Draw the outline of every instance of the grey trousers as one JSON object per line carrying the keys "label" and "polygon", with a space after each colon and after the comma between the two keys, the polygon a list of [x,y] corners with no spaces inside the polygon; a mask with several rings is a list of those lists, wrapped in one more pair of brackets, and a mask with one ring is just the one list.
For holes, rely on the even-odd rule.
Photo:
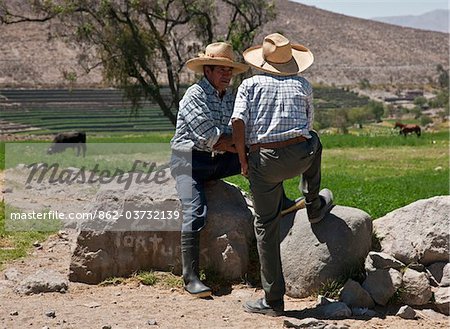
{"label": "grey trousers", "polygon": [[307,202],[311,202],[317,199],[319,194],[321,177],[321,162],[322,146],[319,138],[315,132],[311,132],[312,138],[304,142],[277,149],[262,149],[249,153],[249,174],[250,188],[253,194],[256,217],[254,223],[254,228],[257,241],[257,245],[261,267],[261,276],[262,286],[265,292],[265,297],[268,302],[274,302],[283,299],[285,292],[285,283],[282,271],[280,252],[280,222],[284,190],[282,185],[284,180],[302,175],[301,182],[299,186]]}

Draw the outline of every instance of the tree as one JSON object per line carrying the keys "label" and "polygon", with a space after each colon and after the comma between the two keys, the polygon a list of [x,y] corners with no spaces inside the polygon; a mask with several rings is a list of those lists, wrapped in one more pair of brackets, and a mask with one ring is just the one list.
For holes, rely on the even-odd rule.
{"label": "tree", "polygon": [[367,106],[374,116],[376,122],[380,122],[382,121],[381,119],[384,113],[384,107],[382,103],[374,101],[370,101],[368,105]]}
{"label": "tree", "polygon": [[329,111],[333,111],[334,116],[333,118],[332,125],[340,130],[343,134],[347,134],[348,132],[347,126],[349,125],[348,115],[346,110],[344,109],[335,109]]}
{"label": "tree", "polygon": [[347,115],[349,123],[354,124],[358,124],[360,127],[368,119],[367,110],[363,108],[354,108],[347,110]]}
{"label": "tree", "polygon": [[414,105],[417,105],[419,107],[423,107],[426,103],[427,105],[427,99],[423,96],[419,96],[414,99]]}
{"label": "tree", "polygon": [[[251,1],[241,0],[103,0],[99,1],[79,0],[29,0],[26,4],[14,5],[13,1],[0,0],[0,24],[15,24],[23,22],[50,22],[54,25],[53,34],[81,47],[80,64],[88,71],[102,64],[105,79],[113,86],[123,89],[137,109],[140,100],[149,98],[157,103],[166,117],[175,125],[179,101],[182,95],[182,71],[188,59],[196,56],[205,45],[217,40],[229,40],[237,51],[241,51],[251,45],[259,28],[276,16],[273,4],[260,0]],[[163,95],[162,85],[168,85],[171,95]],[[218,22],[218,10],[222,22],[230,22],[225,27]]]}
{"label": "tree", "polygon": [[421,126],[425,126],[431,123],[433,123],[433,121],[430,117],[426,115],[422,115],[420,118],[420,120]]}
{"label": "tree", "polygon": [[438,79],[438,83],[440,88],[443,89],[448,89],[449,85],[449,74],[448,70],[445,70],[441,64],[439,64],[436,69],[439,74]]}

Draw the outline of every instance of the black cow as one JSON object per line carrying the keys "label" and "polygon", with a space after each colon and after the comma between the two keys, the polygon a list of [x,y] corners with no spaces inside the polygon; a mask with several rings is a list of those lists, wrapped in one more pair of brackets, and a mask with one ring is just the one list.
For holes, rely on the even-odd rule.
{"label": "black cow", "polygon": [[85,157],[86,149],[86,134],[83,132],[66,132],[62,133],[58,133],[55,137],[51,146],[48,148],[47,153],[48,154],[60,153],[64,151],[68,148],[77,148],[77,156],[79,156],[81,149],[83,153],[83,157]]}

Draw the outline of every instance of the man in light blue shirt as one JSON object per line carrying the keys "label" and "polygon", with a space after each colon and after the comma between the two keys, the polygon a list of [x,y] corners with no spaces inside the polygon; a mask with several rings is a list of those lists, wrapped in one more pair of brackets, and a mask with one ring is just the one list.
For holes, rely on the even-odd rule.
{"label": "man in light blue shirt", "polygon": [[306,201],[307,214],[310,222],[314,224],[322,220],[332,206],[332,192],[326,188],[320,191],[322,146],[318,136],[312,129],[313,118],[312,87],[306,79],[297,75],[313,63],[313,54],[305,47],[298,44],[291,44],[289,40],[280,34],[275,33],[266,36],[262,45],[249,48],[243,54],[247,63],[263,73],[244,80],[238,90],[232,115],[233,137],[241,165],[242,174],[249,178],[256,215],[254,224],[261,267],[261,280],[265,294],[264,298],[244,304],[245,311],[276,316],[284,313],[285,284],[282,271],[280,252],[280,222],[283,203],[283,181],[302,174],[301,189]]}

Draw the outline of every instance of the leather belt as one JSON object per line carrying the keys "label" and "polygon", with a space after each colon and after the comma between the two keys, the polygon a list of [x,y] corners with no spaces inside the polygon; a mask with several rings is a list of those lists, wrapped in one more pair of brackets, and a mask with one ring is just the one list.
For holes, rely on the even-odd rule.
{"label": "leather belt", "polygon": [[250,145],[249,150],[251,152],[257,151],[261,148],[266,148],[271,149],[282,148],[290,145],[297,144],[303,142],[307,140],[307,138],[303,136],[299,136],[294,138],[293,138],[283,141],[277,142],[259,143]]}

